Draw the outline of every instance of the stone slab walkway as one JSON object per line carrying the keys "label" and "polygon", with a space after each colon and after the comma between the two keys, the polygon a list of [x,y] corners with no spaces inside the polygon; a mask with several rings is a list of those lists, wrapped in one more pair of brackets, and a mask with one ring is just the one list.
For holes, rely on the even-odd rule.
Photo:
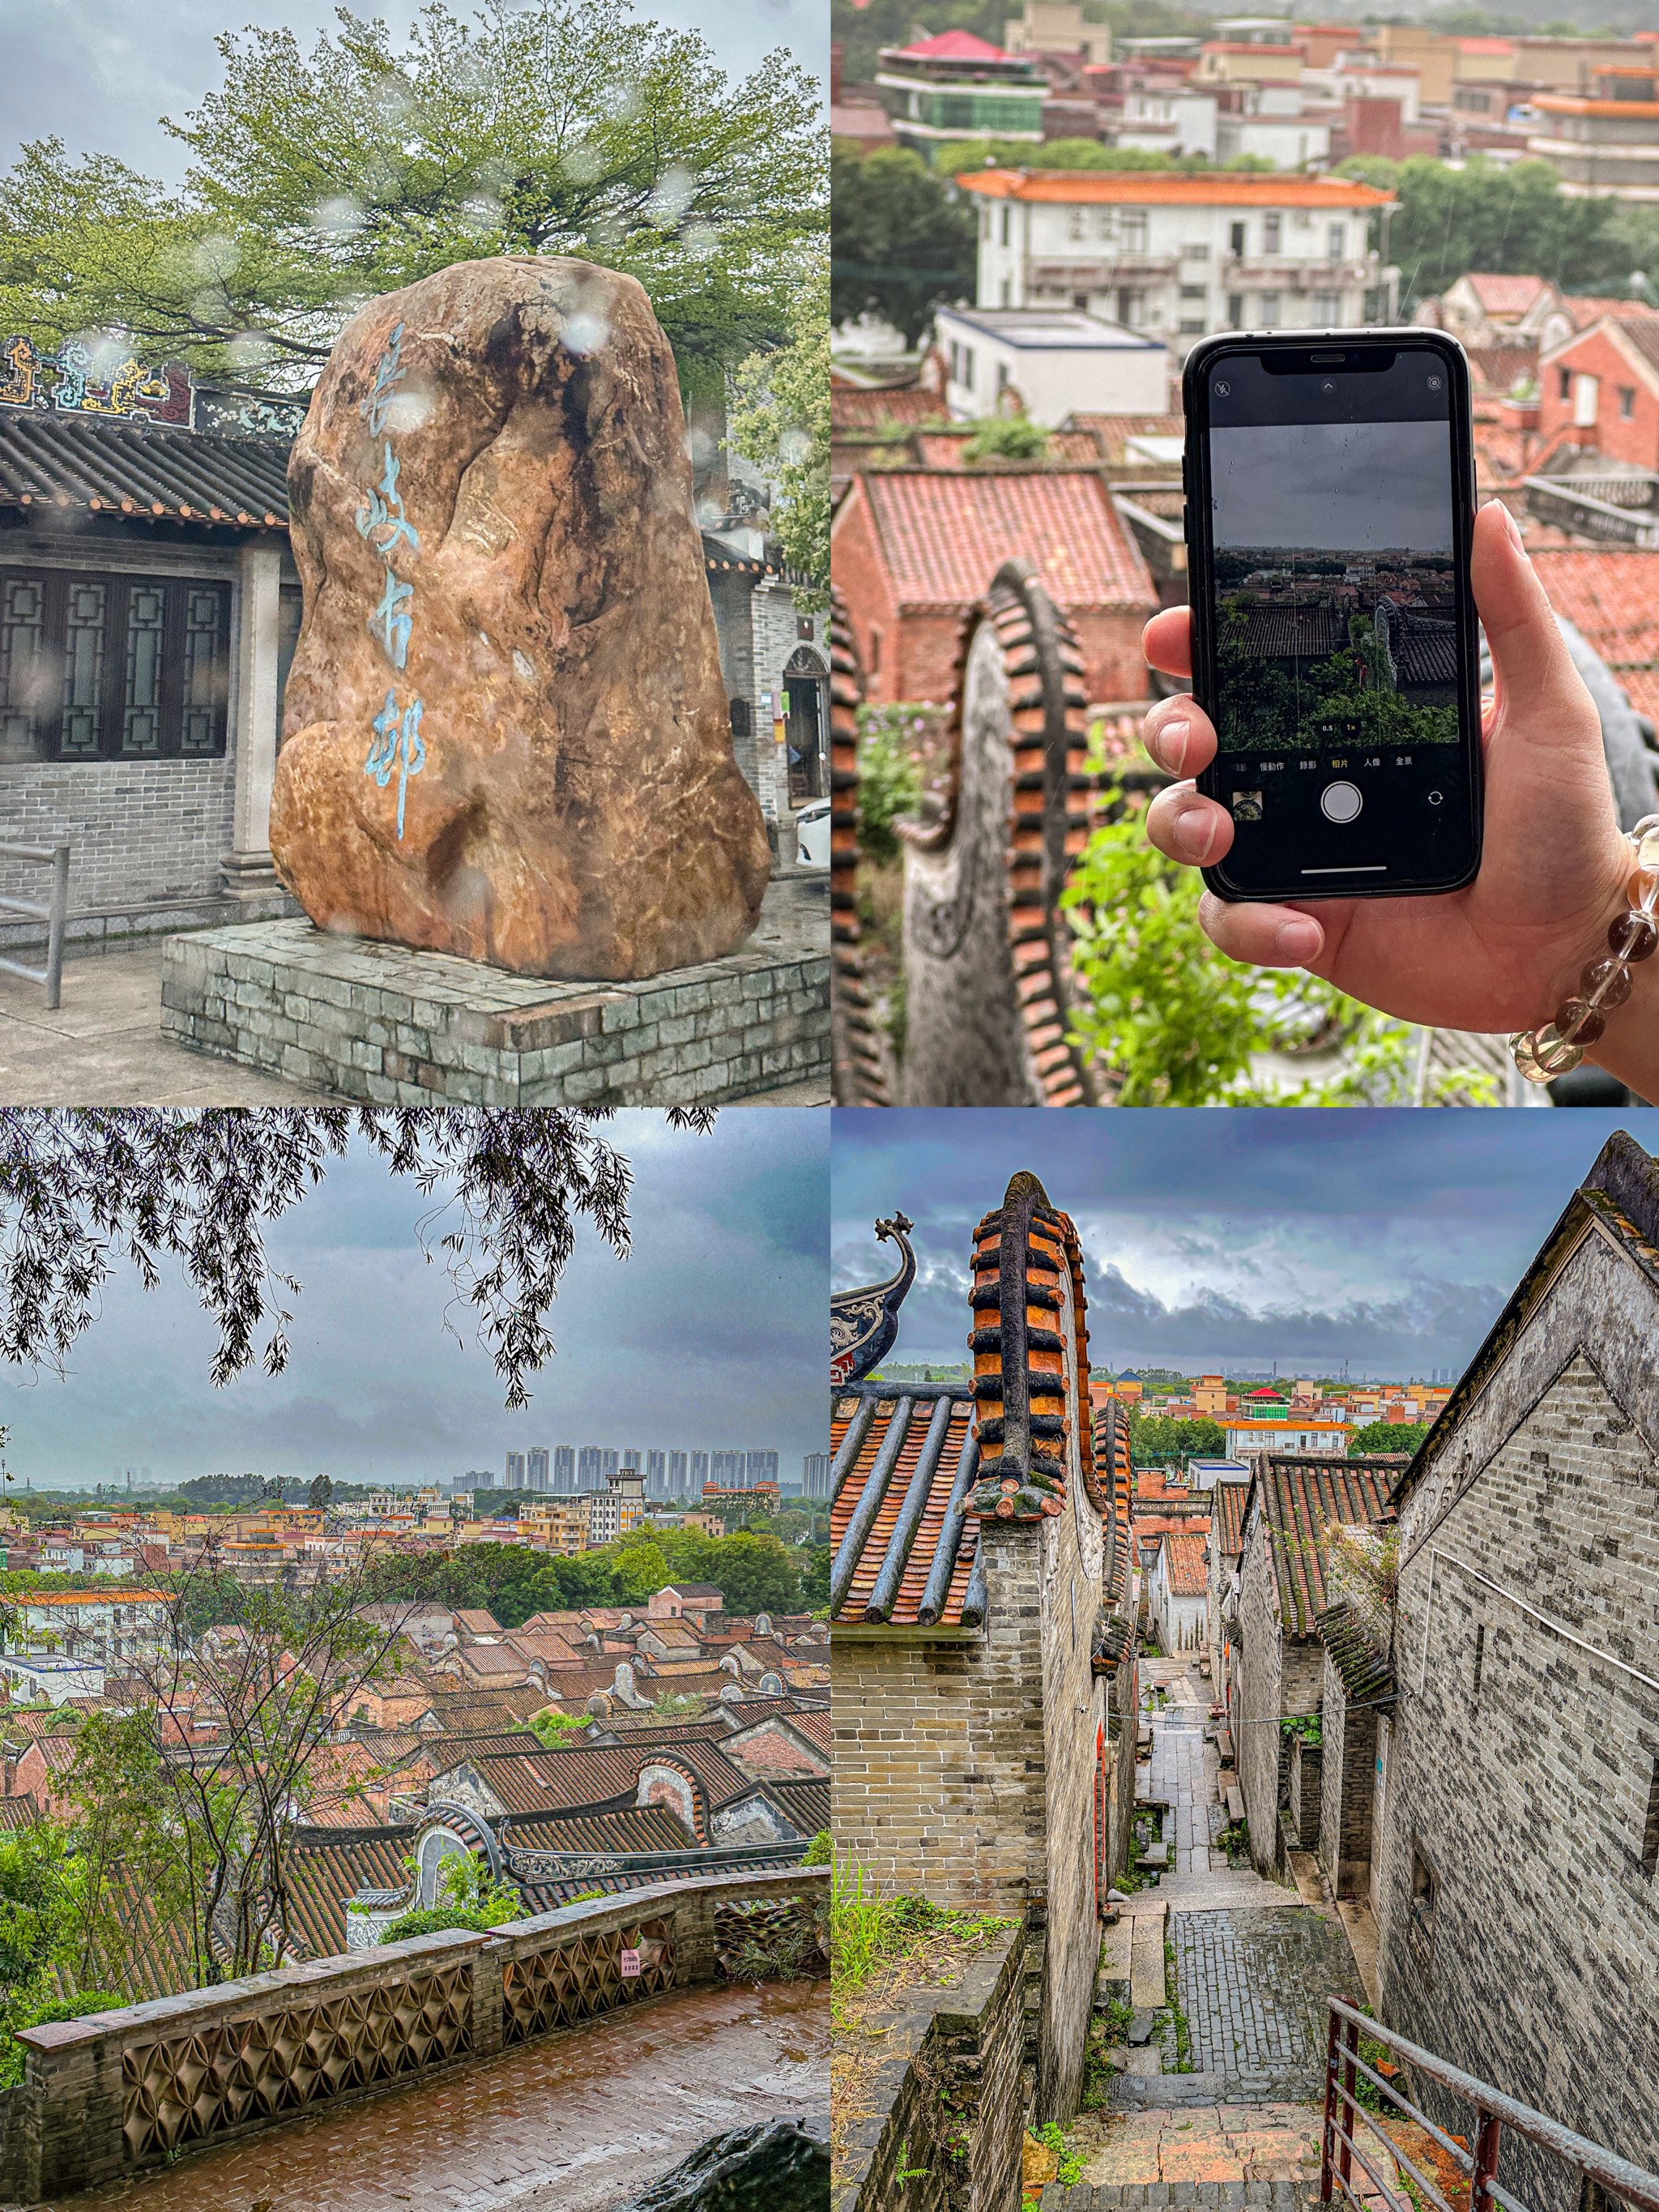
{"label": "stone slab walkway", "polygon": [[144,2179],[32,2209],[38,2212],[610,2212],[714,2133],[787,2114],[828,2122],[828,1984],[805,1982],[701,1990],[634,2008],[422,2082],[195,2154]]}

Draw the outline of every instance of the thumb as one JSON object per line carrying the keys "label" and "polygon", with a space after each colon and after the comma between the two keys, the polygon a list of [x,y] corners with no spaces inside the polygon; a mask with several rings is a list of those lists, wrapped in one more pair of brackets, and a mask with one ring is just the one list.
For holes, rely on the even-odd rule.
{"label": "thumb", "polygon": [[1471,568],[1472,589],[1491,653],[1499,705],[1525,702],[1528,728],[1558,736],[1600,731],[1595,707],[1573,664],[1543,587],[1526,553],[1514,520],[1501,501],[1492,499],[1478,514],[1474,528]]}

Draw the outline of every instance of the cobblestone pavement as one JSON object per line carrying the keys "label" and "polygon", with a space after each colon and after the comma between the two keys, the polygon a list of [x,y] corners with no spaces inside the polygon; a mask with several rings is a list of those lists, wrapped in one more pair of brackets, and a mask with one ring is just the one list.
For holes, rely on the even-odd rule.
{"label": "cobblestone pavement", "polygon": [[1202,2072],[1225,2074],[1231,2089],[1243,2097],[1322,2096],[1328,1996],[1353,1993],[1352,1957],[1341,1924],[1297,1904],[1277,1908],[1176,1911],[1170,1921],[1177,1992],[1189,2026],[1193,2067]]}
{"label": "cobblestone pavement", "polygon": [[1085,2179],[1091,2184],[1126,2184],[1318,2179],[1322,2112],[1303,2103],[1266,2102],[1249,2105],[1217,2105],[1125,2113],[1079,2124],[1079,2148],[1087,2130]]}
{"label": "cobblestone pavement", "polygon": [[829,2012],[827,1985],[821,1982],[700,1990],[610,2015],[455,2072],[195,2155],[148,2178],[35,2209],[40,2212],[609,2212],[714,2133],[785,2114],[818,2114],[827,2126]]}
{"label": "cobblestone pavement", "polygon": [[[159,940],[137,950],[78,957],[65,963],[61,1009],[47,1012],[41,987],[0,974],[0,1104],[138,1104],[207,1107],[320,1102],[325,1095],[238,1063],[191,1050],[161,1034],[161,945]],[[828,1105],[827,1079],[789,1085],[736,1102],[744,1106]]]}

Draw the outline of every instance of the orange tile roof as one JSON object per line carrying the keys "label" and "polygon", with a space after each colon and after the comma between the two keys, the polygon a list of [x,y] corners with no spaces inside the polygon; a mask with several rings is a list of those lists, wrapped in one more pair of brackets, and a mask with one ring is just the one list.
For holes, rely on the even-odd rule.
{"label": "orange tile roof", "polygon": [[835,384],[831,390],[832,426],[837,431],[872,431],[889,427],[948,421],[948,410],[941,396],[915,385],[868,389]]}
{"label": "orange tile roof", "polygon": [[13,1602],[22,1607],[117,1602],[125,1603],[142,1602],[171,1603],[172,1593],[151,1589],[91,1588],[64,1592],[47,1592],[36,1589],[18,1593]]}
{"label": "orange tile roof", "polygon": [[954,29],[929,37],[923,37],[897,50],[907,56],[973,62],[1001,61],[1012,58],[1004,49],[964,30]]}
{"label": "orange tile roof", "polygon": [[1549,288],[1544,279],[1536,276],[1488,273],[1472,273],[1465,279],[1486,313],[1522,314]]}
{"label": "orange tile roof", "polygon": [[1304,1637],[1313,1634],[1314,1618],[1333,1601],[1325,1578],[1325,1530],[1332,1525],[1376,1524],[1383,1519],[1391,1490],[1408,1461],[1403,1455],[1355,1460],[1319,1462],[1295,1456],[1267,1456],[1256,1478],[1261,1487],[1267,1535],[1279,1585],[1285,1634]]}
{"label": "orange tile roof", "polygon": [[1627,119],[1659,118],[1659,102],[1613,100],[1562,94],[1540,94],[1533,96],[1531,106],[1544,112]]}
{"label": "orange tile roof", "polygon": [[[913,1395],[896,1384],[890,1395],[878,1400],[854,1460],[830,1508],[830,1541],[837,1553],[875,1475],[877,1462],[904,1407],[904,1436],[860,1549],[858,1566],[836,1617],[853,1624],[865,1620],[912,1484],[921,1474],[927,1482],[926,1504],[889,1604],[875,1616],[896,1627],[919,1625],[920,1609],[938,1569],[937,1609],[929,1617],[945,1626],[961,1626],[979,1553],[979,1522],[964,1516],[956,1481],[975,1424],[975,1402],[966,1390],[950,1399],[950,1414],[936,1434],[932,1428],[936,1403],[946,1394]],[[838,1395],[832,1400],[830,1451],[839,1452],[854,1419],[872,1393]]]}
{"label": "orange tile roof", "polygon": [[1037,468],[1026,471],[944,472],[903,469],[861,474],[859,479],[901,608],[964,610],[984,593],[999,568],[1011,556],[1024,555],[1061,610],[1153,609],[1158,598],[1143,556],[1118,516],[1107,486],[1096,471]]}
{"label": "orange tile roof", "polygon": [[1167,1534],[1163,1540],[1166,1578],[1172,1595],[1203,1595],[1207,1586],[1207,1570],[1205,1557],[1206,1538],[1202,1535]]}
{"label": "orange tile roof", "polygon": [[1222,1557],[1237,1557],[1242,1551],[1243,1512],[1249,1486],[1243,1481],[1218,1482],[1213,1488],[1214,1512],[1212,1524],[1216,1545]]}
{"label": "orange tile roof", "polygon": [[957,187],[990,198],[1061,204],[1097,204],[1232,205],[1368,210],[1393,203],[1395,195],[1349,179],[1212,173],[1201,175],[1176,175],[1155,172],[1030,172],[986,168],[957,176]]}
{"label": "orange tile roof", "polygon": [[1659,704],[1659,550],[1607,547],[1530,550],[1533,562],[1555,611],[1574,624],[1617,678],[1637,711],[1654,717]]}
{"label": "orange tile roof", "polygon": [[[965,459],[964,449],[975,431],[965,425],[957,431],[934,430],[918,433],[913,439],[917,458],[926,466],[935,469],[984,466]],[[1051,430],[1042,459],[1051,462],[1065,462],[1083,465],[1098,463],[1102,457],[1099,445],[1091,433],[1082,430]]]}

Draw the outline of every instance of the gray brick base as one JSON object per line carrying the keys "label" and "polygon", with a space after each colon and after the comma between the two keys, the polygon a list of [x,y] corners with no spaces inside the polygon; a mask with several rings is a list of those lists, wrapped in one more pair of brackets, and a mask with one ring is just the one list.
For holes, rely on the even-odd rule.
{"label": "gray brick base", "polygon": [[163,948],[162,1030],[178,1042],[373,1104],[604,1105],[716,1103],[828,1075],[830,1051],[828,910],[823,878],[784,878],[769,886],[760,925],[746,944],[725,959],[630,983],[566,982],[521,977],[465,960],[359,939],[329,938],[304,920],[262,922],[172,938]]}

